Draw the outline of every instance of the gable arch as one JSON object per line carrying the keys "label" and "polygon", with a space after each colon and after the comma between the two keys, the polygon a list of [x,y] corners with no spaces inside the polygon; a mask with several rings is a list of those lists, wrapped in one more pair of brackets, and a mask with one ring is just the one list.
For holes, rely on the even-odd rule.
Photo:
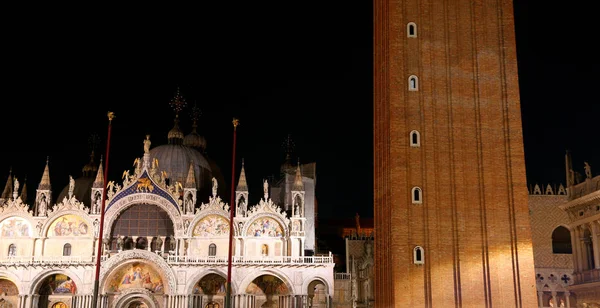
{"label": "gable arch", "polygon": [[280,279],[286,286],[291,293],[292,294],[304,294],[299,292],[291,282],[292,280],[286,274],[279,270],[275,269],[256,269],[247,274],[245,278],[241,281],[239,285],[239,289],[241,292],[245,292],[249,285],[257,278],[261,276],[267,275],[271,275],[276,277]]}
{"label": "gable arch", "polygon": [[89,232],[89,237],[94,237],[93,228],[93,221],[86,212],[80,210],[76,210],[70,209],[72,210],[59,210],[54,212],[46,219],[42,228],[41,234],[47,237],[51,226],[57,219],[66,215],[73,215],[78,217],[84,221],[87,224]]}
{"label": "gable arch", "polygon": [[75,283],[76,287],[75,294],[84,294],[92,292],[94,290],[88,289],[84,290],[84,285],[81,278],[73,272],[67,269],[48,269],[39,273],[32,279],[30,287],[29,294],[39,294],[38,292],[45,279],[51,275],[58,274],[62,274],[67,276],[72,279]]}
{"label": "gable arch", "polygon": [[250,229],[251,226],[259,219],[264,218],[268,218],[272,219],[278,223],[281,228],[282,232],[281,237],[289,237],[289,231],[288,224],[276,215],[269,213],[262,213],[251,217],[246,221],[243,227],[242,234],[240,235],[245,236],[254,237]]}
{"label": "gable arch", "polygon": [[[191,222],[189,227],[185,232],[187,236],[191,237],[195,237],[194,235],[194,231],[199,222],[203,221],[202,220],[211,216],[217,216],[227,222],[227,231],[229,232],[230,228],[229,224],[230,222],[229,217],[227,212],[223,211],[207,211],[202,213],[202,215],[199,215],[195,217],[194,218]],[[234,234],[235,232],[235,227],[234,229]],[[227,235],[229,234],[228,232]]]}
{"label": "gable arch", "polygon": [[[227,276],[227,273],[218,269],[207,269],[207,270],[195,273],[195,274],[191,276],[185,288],[186,292],[186,294],[193,294],[194,288],[195,286],[201,279],[210,274],[215,274],[225,278],[226,280]],[[236,281],[231,281],[231,290],[232,294],[238,294],[238,285],[234,282]]]}
{"label": "gable arch", "polygon": [[134,205],[141,204],[145,204],[154,205],[165,211],[173,223],[175,235],[179,237],[183,236],[183,220],[177,205],[172,202],[168,199],[160,195],[153,193],[145,193],[134,193],[122,197],[117,200],[112,200],[111,205],[105,213],[105,219],[103,233],[103,237],[110,238],[110,233],[116,220],[123,211]]}
{"label": "gable arch", "polygon": [[[7,213],[3,215],[0,215],[0,224],[11,218],[20,218],[24,220],[28,223],[29,235],[29,236],[33,237],[37,236],[37,232],[36,234],[34,227],[35,225],[33,222],[32,217],[24,213],[16,212],[10,212],[12,213]],[[3,237],[2,230],[0,230],[0,238],[2,238]]]}

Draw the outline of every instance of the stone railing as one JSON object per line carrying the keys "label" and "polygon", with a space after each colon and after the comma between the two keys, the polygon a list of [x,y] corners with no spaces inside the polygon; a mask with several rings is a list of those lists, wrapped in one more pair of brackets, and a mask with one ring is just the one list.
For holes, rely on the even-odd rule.
{"label": "stone railing", "polygon": [[[6,257],[0,258],[0,265],[9,266],[13,265],[15,266],[22,265],[20,266],[31,265],[95,265],[96,261],[95,256],[12,256],[10,257]],[[101,262],[102,261],[106,260],[106,256],[102,256]]]}
{"label": "stone railing", "polygon": [[[232,263],[238,265],[259,265],[263,266],[274,265],[305,266],[324,264],[326,265],[333,264],[333,256],[328,256],[232,256]],[[228,261],[227,256],[167,256],[167,262],[171,264],[200,265],[227,265]]]}
{"label": "stone railing", "polygon": [[335,273],[334,279],[339,280],[350,280],[351,278],[351,273]]}
{"label": "stone railing", "polygon": [[576,273],[575,274],[575,285],[582,284],[596,282],[600,282],[600,269],[591,269],[593,270],[588,270]]}

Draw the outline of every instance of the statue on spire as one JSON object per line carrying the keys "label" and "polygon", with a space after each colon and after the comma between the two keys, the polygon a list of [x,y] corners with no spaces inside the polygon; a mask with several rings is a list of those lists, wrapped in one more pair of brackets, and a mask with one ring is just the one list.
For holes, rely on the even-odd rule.
{"label": "statue on spire", "polygon": [[146,138],[143,142],[144,146],[144,153],[150,153],[150,144],[151,146],[150,135],[148,134],[147,133]]}

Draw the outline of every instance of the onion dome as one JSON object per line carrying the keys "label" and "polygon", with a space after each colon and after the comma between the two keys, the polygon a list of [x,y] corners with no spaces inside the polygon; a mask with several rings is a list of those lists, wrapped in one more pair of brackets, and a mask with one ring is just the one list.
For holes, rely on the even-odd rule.
{"label": "onion dome", "polygon": [[183,143],[184,135],[180,128],[179,127],[178,123],[179,123],[178,115],[176,115],[176,117],[174,121],[174,126],[168,133],[168,137],[169,143],[177,144],[181,144]]}
{"label": "onion dome", "polygon": [[[74,186],[73,195],[76,199],[84,204],[84,205],[89,207],[91,204],[91,189],[95,180],[98,169],[98,165],[94,161],[94,155],[93,150],[90,156],[90,160],[82,169],[82,176],[78,178],[74,179],[75,184]],[[60,192],[56,200],[57,203],[61,203],[65,197],[69,197],[69,185],[67,184]]]}
{"label": "onion dome", "polygon": [[92,151],[90,156],[90,160],[82,169],[84,176],[92,176],[96,174],[98,169],[98,167],[96,163],[94,161],[95,156],[94,151]]}
{"label": "onion dome", "polygon": [[205,138],[197,133],[197,125],[196,121],[193,122],[191,133],[185,136],[183,142],[184,145],[187,146],[194,148],[202,152],[206,149],[206,142]]}

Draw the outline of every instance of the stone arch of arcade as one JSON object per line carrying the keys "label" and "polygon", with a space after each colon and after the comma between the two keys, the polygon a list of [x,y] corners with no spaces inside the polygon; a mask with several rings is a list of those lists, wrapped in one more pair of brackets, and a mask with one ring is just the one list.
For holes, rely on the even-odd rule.
{"label": "stone arch of arcade", "polygon": [[[227,273],[222,271],[218,269],[206,269],[208,270],[197,273],[193,276],[191,278],[188,282],[188,284],[185,289],[187,294],[195,294],[195,288],[197,287],[198,283],[210,275],[218,275],[226,281],[227,277]],[[238,287],[234,281],[232,281],[232,294],[237,294],[238,290]]]}
{"label": "stone arch of arcade", "polygon": [[39,273],[33,278],[31,282],[29,294],[35,294],[39,295],[39,292],[42,286],[44,286],[47,281],[51,276],[56,275],[64,275],[70,278],[74,283],[76,287],[73,295],[81,293],[88,293],[93,290],[85,290],[85,286],[81,278],[73,272],[67,269],[48,269]]}
{"label": "stone arch of arcade", "polygon": [[286,295],[296,295],[303,294],[298,290],[294,289],[294,286],[290,283],[291,279],[281,271],[274,269],[269,269],[267,270],[257,270],[251,273],[244,278],[239,285],[239,289],[241,293],[247,292],[250,285],[254,283],[257,279],[261,279],[261,277],[266,276],[271,276],[276,278],[280,280],[285,286],[288,292]]}

